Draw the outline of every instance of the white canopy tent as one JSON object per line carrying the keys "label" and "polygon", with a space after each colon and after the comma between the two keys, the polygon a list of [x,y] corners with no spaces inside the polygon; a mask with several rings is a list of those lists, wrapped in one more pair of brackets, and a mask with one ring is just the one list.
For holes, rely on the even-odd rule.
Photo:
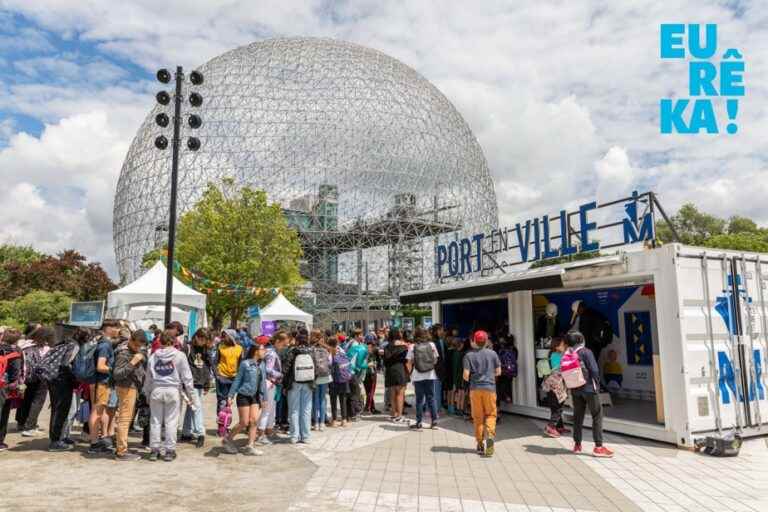
{"label": "white canopy tent", "polygon": [[[158,311],[164,311],[166,274],[166,266],[159,260],[153,267],[140,277],[124,287],[109,293],[107,300],[107,314],[109,318],[125,319],[137,321],[147,318],[163,318],[162,314],[158,317]],[[172,319],[177,320],[187,327],[201,327],[207,325],[206,310],[206,295],[201,293],[186,285],[174,277],[173,282]]]}
{"label": "white canopy tent", "polygon": [[307,329],[311,329],[313,324],[313,316],[305,312],[294,305],[281,293],[260,312],[260,321],[271,321],[282,320],[302,322],[307,325]]}

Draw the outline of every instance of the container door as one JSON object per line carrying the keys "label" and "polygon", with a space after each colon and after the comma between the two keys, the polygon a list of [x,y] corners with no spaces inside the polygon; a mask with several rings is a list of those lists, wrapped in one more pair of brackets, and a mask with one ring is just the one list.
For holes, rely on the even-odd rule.
{"label": "container door", "polygon": [[[747,376],[751,371],[746,358],[745,342],[749,342],[742,334],[742,326],[746,319],[741,306],[745,295],[738,267],[733,258],[727,255],[703,252],[699,255],[680,255],[678,263],[678,285],[682,308],[681,317],[685,347],[684,369],[689,386],[688,403],[688,417],[689,427],[692,432],[719,431],[749,426],[752,417],[745,391],[748,387]],[[735,292],[734,282],[741,292]],[[764,406],[761,411],[768,412]]]}
{"label": "container door", "polygon": [[766,275],[768,268],[759,258],[749,258],[743,256],[731,259],[732,274],[737,276],[738,293],[733,292],[740,315],[740,335],[739,354],[743,371],[742,377],[743,383],[745,418],[745,426],[760,428],[768,422],[768,397],[765,373],[765,364],[768,353],[767,322],[768,299]]}

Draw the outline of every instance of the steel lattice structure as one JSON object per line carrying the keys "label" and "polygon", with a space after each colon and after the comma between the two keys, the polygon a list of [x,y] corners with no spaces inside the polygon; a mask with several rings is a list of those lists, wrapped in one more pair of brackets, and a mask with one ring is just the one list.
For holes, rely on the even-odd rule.
{"label": "steel lattice structure", "polygon": [[[205,123],[195,134],[203,143],[199,152],[182,152],[179,169],[179,213],[195,205],[207,183],[233,177],[236,183],[266,190],[270,200],[280,202],[291,224],[299,230],[304,252],[302,272],[310,282],[315,313],[327,319],[340,310],[390,307],[397,304],[398,292],[428,285],[434,280],[434,244],[469,233],[484,232],[497,225],[497,206],[493,184],[482,150],[464,119],[444,95],[414,70],[381,52],[347,42],[312,38],[287,38],[258,42],[225,53],[200,67],[206,83],[197,89],[205,99],[199,113]],[[143,255],[163,240],[167,223],[170,182],[170,151],[158,151],[152,143],[160,131],[153,119],[163,108],[157,105],[141,126],[127,154],[117,186],[114,209],[114,241],[120,277],[129,282],[138,276]]]}

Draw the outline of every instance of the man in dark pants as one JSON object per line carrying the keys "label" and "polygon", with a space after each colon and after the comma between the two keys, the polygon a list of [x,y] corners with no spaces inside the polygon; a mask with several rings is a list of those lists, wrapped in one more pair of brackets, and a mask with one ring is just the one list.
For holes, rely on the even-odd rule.
{"label": "man in dark pants", "polygon": [[[16,387],[22,371],[22,360],[19,356],[9,360],[5,372],[5,380],[6,386],[0,389],[0,451],[8,450],[8,446],[5,442],[11,407],[10,395],[15,392]],[[16,345],[21,336],[18,331],[11,330],[0,333],[0,356],[8,356],[12,354],[18,353]]]}
{"label": "man in dark pants", "polygon": [[614,452],[603,446],[602,417],[602,408],[599,395],[599,370],[595,356],[591,350],[585,346],[584,336],[578,332],[569,332],[566,338],[568,348],[566,354],[577,353],[585,381],[583,386],[571,389],[574,413],[574,427],[573,431],[574,445],[573,451],[579,454],[582,450],[582,438],[583,424],[586,410],[588,407],[592,418],[592,433],[595,446],[592,454],[596,457],[611,458]]}

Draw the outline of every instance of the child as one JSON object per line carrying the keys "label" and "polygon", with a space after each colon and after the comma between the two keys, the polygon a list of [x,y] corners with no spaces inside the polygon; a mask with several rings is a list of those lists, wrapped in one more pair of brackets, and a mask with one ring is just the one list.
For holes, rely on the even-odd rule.
{"label": "child", "polygon": [[181,441],[195,441],[197,449],[204,447],[205,437],[204,420],[202,403],[203,397],[211,387],[212,379],[212,364],[210,354],[212,339],[210,332],[207,328],[200,328],[195,333],[190,344],[185,345],[184,349],[187,355],[189,365],[193,376],[194,392],[191,397],[193,406],[187,406],[184,417]]}
{"label": "child", "polygon": [[167,330],[161,334],[160,339],[161,348],[150,356],[144,387],[145,394],[149,399],[151,413],[150,426],[150,445],[151,451],[149,460],[158,461],[160,454],[162,429],[164,426],[165,436],[163,461],[172,462],[176,457],[176,439],[181,399],[180,389],[182,385],[186,390],[193,390],[193,379],[186,355],[173,347],[176,338],[175,331]]}
{"label": "child", "polygon": [[500,342],[499,359],[500,357],[502,371],[498,380],[499,394],[499,402],[503,401],[508,403],[512,403],[512,384],[517,375],[517,366],[518,352],[514,344],[514,336],[511,339],[501,338]]}
{"label": "child", "polygon": [[554,338],[551,344],[549,359],[551,372],[542,384],[542,388],[547,394],[547,399],[550,409],[550,420],[545,429],[545,434],[550,437],[557,438],[562,434],[570,432],[563,424],[562,414],[563,404],[567,398],[567,394],[564,383],[559,371],[562,355],[566,348],[565,340],[561,338]]}
{"label": "child", "polygon": [[[332,338],[327,342],[331,350],[332,362],[332,370],[333,382],[330,383],[330,393],[332,416],[333,421],[332,426],[337,427],[346,427],[350,418],[349,414],[350,384],[352,378],[350,362],[343,350],[338,347],[338,341]],[[339,414],[342,420],[339,423]]]}
{"label": "child", "polygon": [[240,365],[229,392],[227,400],[227,406],[231,406],[232,400],[236,395],[239,422],[223,440],[225,451],[230,454],[237,454],[238,451],[233,441],[235,436],[243,430],[248,428],[248,443],[243,450],[243,454],[252,456],[263,455],[262,451],[255,449],[255,444],[257,436],[257,423],[266,395],[266,372],[263,360],[266,350],[264,345],[258,344],[250,346],[247,353],[247,357]]}

